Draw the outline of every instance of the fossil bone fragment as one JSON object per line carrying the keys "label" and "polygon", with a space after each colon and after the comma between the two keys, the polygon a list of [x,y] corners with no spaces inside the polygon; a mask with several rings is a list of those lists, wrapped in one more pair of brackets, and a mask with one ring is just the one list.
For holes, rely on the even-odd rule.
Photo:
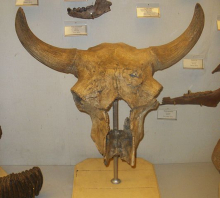
{"label": "fossil bone fragment", "polygon": [[220,140],[219,140],[216,145],[213,152],[212,157],[212,161],[214,165],[219,172],[220,174]]}
{"label": "fossil bone fragment", "polygon": [[2,130],[0,125],[0,140],[2,136]]}
{"label": "fossil bone fragment", "polygon": [[39,167],[34,167],[34,168],[15,174],[13,173],[4,177],[0,177],[0,198],[31,198],[39,195],[41,189],[43,184],[43,176],[41,171]]}
{"label": "fossil bone fragment", "polygon": [[216,72],[220,72],[220,63],[215,70],[213,70],[212,74],[214,74]]}
{"label": "fossil bone fragment", "polygon": [[191,93],[189,90],[188,94],[184,94],[183,96],[175,98],[165,97],[163,99],[162,104],[191,104],[204,106],[211,107],[216,107],[220,101],[220,88],[214,91],[210,91]]}
{"label": "fossil bone fragment", "polygon": [[18,10],[15,24],[18,37],[23,45],[30,54],[45,65],[57,71],[72,74],[78,78],[78,82],[71,89],[76,105],[80,111],[85,112],[90,115],[92,122],[91,136],[100,152],[104,157],[106,165],[114,152],[114,144],[108,141],[112,137],[110,132],[108,111],[111,107],[115,99],[122,99],[131,107],[130,117],[126,119],[125,126],[125,135],[120,137],[129,138],[121,148],[127,150],[120,153],[121,157],[131,165],[135,166],[135,156],[137,147],[144,135],[144,118],[148,112],[157,108],[159,104],[156,98],[162,90],[162,85],[153,78],[153,74],[157,71],[169,68],[183,58],[192,48],[198,40],[202,32],[204,25],[204,11],[198,3],[195,8],[195,12],[192,20],[185,32],[176,39],[168,44],[141,49],[136,48],[123,43],[103,43],[87,50],[71,49],[65,49],[54,47],[45,43],[36,37],[29,28],[22,7]]}
{"label": "fossil bone fragment", "polygon": [[106,13],[107,12],[111,11],[110,7],[112,4],[112,3],[106,0],[96,0],[94,7],[93,5],[92,5],[85,7],[79,8],[75,8],[71,9],[69,8],[67,9],[68,13],[69,16],[77,18],[88,19],[93,19],[98,17]]}

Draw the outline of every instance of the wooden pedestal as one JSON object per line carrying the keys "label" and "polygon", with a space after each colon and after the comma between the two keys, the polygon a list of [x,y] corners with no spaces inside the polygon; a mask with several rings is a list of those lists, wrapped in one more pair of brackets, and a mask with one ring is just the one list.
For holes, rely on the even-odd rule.
{"label": "wooden pedestal", "polygon": [[119,158],[119,166],[118,164],[119,172],[119,179],[121,179],[121,184],[112,184],[111,180],[113,177],[113,162],[110,163],[109,167],[106,167],[103,163],[103,159],[88,159],[76,165],[74,171],[74,182],[72,198],[112,198],[110,197],[119,198],[160,198],[160,195],[154,168],[152,164],[142,159],[138,158],[136,162],[136,167],[134,168],[130,167],[126,162],[122,162]]}
{"label": "wooden pedestal", "polygon": [[0,177],[2,177],[7,176],[7,174],[0,166]]}
{"label": "wooden pedestal", "polygon": [[220,182],[219,185],[219,192],[218,190],[219,194],[219,198],[220,198]]}

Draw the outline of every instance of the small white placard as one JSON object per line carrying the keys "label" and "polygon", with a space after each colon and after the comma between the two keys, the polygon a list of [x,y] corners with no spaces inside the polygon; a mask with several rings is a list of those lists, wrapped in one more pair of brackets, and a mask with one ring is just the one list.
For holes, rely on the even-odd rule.
{"label": "small white placard", "polygon": [[87,25],[80,25],[75,26],[65,26],[65,36],[74,36],[87,35]]}
{"label": "small white placard", "polygon": [[160,17],[160,8],[144,7],[138,7],[137,10],[137,17],[141,18],[146,17]]}
{"label": "small white placard", "polygon": [[220,20],[217,21],[217,27],[219,31],[220,29]]}
{"label": "small white placard", "polygon": [[34,5],[38,5],[38,0],[16,0],[16,6],[27,6]]}
{"label": "small white placard", "polygon": [[201,69],[205,68],[203,66],[203,59],[183,59],[183,68],[190,69]]}
{"label": "small white placard", "polygon": [[173,120],[177,120],[177,110],[165,109],[161,109],[157,111],[157,117],[158,119]]}

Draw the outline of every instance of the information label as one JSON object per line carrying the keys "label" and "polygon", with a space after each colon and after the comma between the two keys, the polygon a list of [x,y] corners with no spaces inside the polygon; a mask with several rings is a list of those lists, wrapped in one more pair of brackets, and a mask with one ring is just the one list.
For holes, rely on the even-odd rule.
{"label": "information label", "polygon": [[87,35],[87,25],[83,25],[79,26],[78,25],[76,26],[66,26],[65,29],[65,36],[78,36],[83,35],[81,36],[85,35],[83,36]]}
{"label": "information label", "polygon": [[138,7],[137,10],[137,17],[141,18],[146,17],[160,17],[160,10],[159,8],[145,7]]}
{"label": "information label", "polygon": [[187,69],[201,69],[205,68],[203,66],[203,59],[184,59],[183,62],[183,67]]}
{"label": "information label", "polygon": [[16,0],[16,6],[25,6],[38,5],[38,0]]}
{"label": "information label", "polygon": [[171,120],[177,120],[177,110],[163,109],[161,109],[157,111],[157,117],[158,119]]}

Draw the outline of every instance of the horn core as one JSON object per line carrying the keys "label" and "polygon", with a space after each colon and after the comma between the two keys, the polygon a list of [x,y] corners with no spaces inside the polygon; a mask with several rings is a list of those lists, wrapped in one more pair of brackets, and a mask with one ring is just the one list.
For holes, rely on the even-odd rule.
{"label": "horn core", "polygon": [[205,18],[204,16],[204,12],[200,4],[196,4],[193,18],[189,26],[183,34],[173,41],[167,44],[159,46],[151,47],[150,48],[151,52],[157,57],[154,57],[158,60],[157,62],[158,64],[154,66],[154,72],[165,69],[173,65],[182,59],[193,47],[196,43],[200,37],[204,27]]}
{"label": "horn core", "polygon": [[74,74],[77,78],[77,69],[74,62],[75,62],[77,52],[77,48],[69,49],[57,48],[42,41],[33,34],[28,25],[26,19],[25,14],[22,8],[19,8],[16,15],[15,26],[16,31],[19,39],[22,44],[27,51],[36,59],[45,65],[57,71],[65,73],[69,73]]}

